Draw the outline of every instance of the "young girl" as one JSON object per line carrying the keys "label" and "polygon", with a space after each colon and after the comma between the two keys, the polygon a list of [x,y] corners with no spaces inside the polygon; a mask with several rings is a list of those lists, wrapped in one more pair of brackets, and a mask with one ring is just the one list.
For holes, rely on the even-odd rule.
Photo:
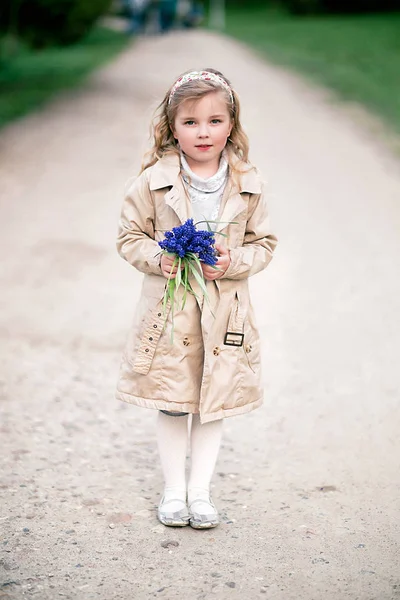
{"label": "young girl", "polygon": [[[239,99],[229,81],[217,70],[207,69],[187,73],[178,78],[166,94],[153,125],[154,144],[138,178],[129,187],[122,209],[117,246],[121,256],[144,275],[141,298],[123,357],[117,392],[118,399],[140,406],[158,410],[157,436],[165,487],[158,509],[158,519],[167,526],[190,526],[200,529],[215,527],[219,524],[218,514],[210,496],[210,484],[220,447],[223,418],[246,413],[261,405],[259,338],[256,328],[248,290],[248,278],[266,267],[271,260],[277,240],[271,233],[262,185],[254,167],[248,163],[248,139],[241,126]],[[208,298],[206,303],[200,291],[194,295],[188,294],[184,309],[175,309],[173,321],[174,336],[171,344],[172,312],[166,318],[162,303],[167,279],[177,276],[172,257],[161,253],[158,244],[166,231],[180,225],[192,216],[195,222],[213,221],[219,257],[215,268],[202,263]],[[184,476],[190,417],[191,470],[187,486]]]}

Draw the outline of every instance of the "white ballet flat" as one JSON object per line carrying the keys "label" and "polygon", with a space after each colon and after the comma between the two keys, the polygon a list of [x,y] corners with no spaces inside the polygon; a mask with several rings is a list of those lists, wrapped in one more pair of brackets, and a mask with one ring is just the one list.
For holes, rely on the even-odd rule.
{"label": "white ballet flat", "polygon": [[[165,501],[163,496],[161,500],[159,505],[157,514],[159,521],[163,524],[167,526],[176,527],[181,527],[189,525],[190,514],[189,516],[187,505],[185,501],[181,499],[172,499]],[[182,504],[182,508],[177,511],[168,511],[168,504],[173,502],[178,502]]]}
{"label": "white ballet flat", "polygon": [[[190,517],[189,523],[192,528],[199,529],[207,529],[217,527],[219,524],[219,518],[217,510],[211,499],[209,497],[207,500],[202,498],[197,498],[189,505],[189,509]],[[209,504],[210,508],[209,513],[205,514],[196,512],[195,508],[195,504],[200,502]]]}

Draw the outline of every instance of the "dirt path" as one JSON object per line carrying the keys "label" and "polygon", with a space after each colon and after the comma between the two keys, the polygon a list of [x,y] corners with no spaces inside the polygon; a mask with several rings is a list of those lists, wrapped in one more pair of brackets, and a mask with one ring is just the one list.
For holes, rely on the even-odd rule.
{"label": "dirt path", "polygon": [[[1,384],[1,598],[136,600],[154,598],[172,599],[393,600],[400,598],[399,512],[400,446],[398,353],[400,337],[400,174],[395,161],[320,93],[265,63],[234,42],[203,32],[140,41],[77,94],[66,96],[41,112],[4,130],[0,144],[1,212],[1,277],[0,282]],[[154,509],[161,487],[154,428],[155,413],[113,401],[119,359],[141,278],[115,254],[114,239],[125,179],[138,169],[152,107],[175,75],[189,67],[217,66],[230,77],[242,97],[245,123],[252,142],[252,158],[271,182],[270,209],[281,246],[270,268],[252,282],[263,335],[267,401],[260,411],[226,421],[224,442],[214,481],[214,496],[225,521],[216,531],[168,530],[156,522]]]}

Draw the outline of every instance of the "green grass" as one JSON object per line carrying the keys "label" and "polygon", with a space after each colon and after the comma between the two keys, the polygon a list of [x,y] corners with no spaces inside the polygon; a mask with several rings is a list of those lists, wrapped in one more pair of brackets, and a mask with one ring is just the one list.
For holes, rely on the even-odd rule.
{"label": "green grass", "polygon": [[25,114],[41,105],[59,91],[73,87],[80,83],[88,73],[114,56],[128,43],[128,36],[102,27],[93,29],[88,36],[77,44],[71,46],[54,48],[36,51],[21,47],[12,57],[5,58],[4,45],[0,67],[0,128],[12,120]]}
{"label": "green grass", "polygon": [[349,16],[298,17],[290,16],[276,9],[229,9],[227,16],[227,33],[245,42],[259,51],[274,62],[294,69],[307,75],[313,80],[337,91],[343,99],[359,102],[380,116],[396,131],[400,133],[400,13]]}

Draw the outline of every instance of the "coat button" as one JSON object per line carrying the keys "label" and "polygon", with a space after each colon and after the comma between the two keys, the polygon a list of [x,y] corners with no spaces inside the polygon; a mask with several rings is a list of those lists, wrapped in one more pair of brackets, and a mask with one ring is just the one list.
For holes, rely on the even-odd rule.
{"label": "coat button", "polygon": [[153,328],[157,329],[157,325],[155,324],[154,323]]}
{"label": "coat button", "polygon": [[220,348],[219,347],[215,347],[213,350],[213,354],[216,356],[218,356],[220,352]]}
{"label": "coat button", "polygon": [[158,313],[158,317],[161,317],[161,314],[163,313]]}
{"label": "coat button", "polygon": [[153,337],[149,337],[149,339],[148,337],[149,341],[153,341]]}
{"label": "coat button", "polygon": [[185,337],[183,340],[183,345],[188,346],[190,345],[190,341],[188,337]]}
{"label": "coat button", "polygon": [[147,354],[149,352],[149,348],[146,348],[145,351]]}
{"label": "coat button", "polygon": [[252,350],[252,346],[248,344],[248,345],[245,346],[245,351],[246,353],[250,353]]}

